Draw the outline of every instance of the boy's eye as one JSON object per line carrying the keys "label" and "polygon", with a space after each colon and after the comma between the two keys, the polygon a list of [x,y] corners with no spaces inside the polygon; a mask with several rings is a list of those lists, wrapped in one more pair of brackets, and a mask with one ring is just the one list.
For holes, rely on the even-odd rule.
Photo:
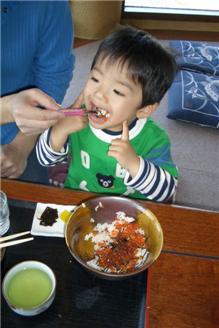
{"label": "boy's eye", "polygon": [[112,90],[114,91],[114,93],[120,96],[125,96],[125,95],[116,89]]}
{"label": "boy's eye", "polygon": [[99,80],[93,76],[92,75],[90,79],[95,82],[99,82]]}

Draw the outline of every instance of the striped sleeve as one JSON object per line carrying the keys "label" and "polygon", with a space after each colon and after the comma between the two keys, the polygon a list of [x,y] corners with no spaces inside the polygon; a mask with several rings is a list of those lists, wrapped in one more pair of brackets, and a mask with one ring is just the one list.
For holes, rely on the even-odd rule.
{"label": "striped sleeve", "polygon": [[175,178],[168,172],[164,169],[141,157],[140,158],[140,165],[139,170],[137,174],[133,179],[127,171],[124,181],[125,185],[129,186],[144,195],[147,199],[155,201],[162,202],[166,201],[172,197],[175,193],[177,184],[177,179]]}
{"label": "striped sleeve", "polygon": [[36,154],[39,162],[42,166],[46,166],[47,167],[56,165],[58,163],[66,161],[68,153],[69,148],[68,143],[66,143],[61,151],[62,152],[56,152],[51,148],[50,141],[50,129],[48,129],[40,136],[36,145]]}

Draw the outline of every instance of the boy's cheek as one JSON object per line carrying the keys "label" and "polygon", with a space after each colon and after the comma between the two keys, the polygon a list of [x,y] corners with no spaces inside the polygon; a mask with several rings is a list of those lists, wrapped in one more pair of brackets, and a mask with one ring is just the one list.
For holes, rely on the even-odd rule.
{"label": "boy's cheek", "polygon": [[85,93],[84,96],[84,104],[86,109],[90,108],[89,107],[89,100],[88,95],[87,97]]}

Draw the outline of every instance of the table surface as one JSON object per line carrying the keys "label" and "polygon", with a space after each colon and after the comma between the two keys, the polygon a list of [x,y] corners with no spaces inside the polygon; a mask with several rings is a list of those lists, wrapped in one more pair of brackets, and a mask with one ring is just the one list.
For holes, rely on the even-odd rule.
{"label": "table surface", "polygon": [[[144,328],[147,316],[146,310],[147,306],[148,276],[148,270],[134,277],[117,281],[101,279],[85,270],[82,266],[73,259],[66,246],[64,238],[57,238],[35,236],[33,241],[12,247],[8,247],[5,254],[2,265],[2,277],[13,266],[21,261],[32,260],[37,260],[47,264],[54,271],[57,281],[56,296],[52,304],[48,310],[34,317],[28,317],[20,316],[13,312],[7,305],[3,297],[2,300],[2,328],[47,328],[51,327],[78,328],[88,328],[86,327],[105,328],[117,327],[124,328]],[[17,232],[30,230],[35,209],[25,208],[10,205],[10,215],[11,223],[9,233],[12,234]]]}
{"label": "table surface", "polygon": [[[151,276],[150,280],[150,293],[149,328],[219,328],[219,213],[170,205],[156,203],[145,201],[138,201],[146,207],[153,211],[157,217],[162,227],[164,234],[164,247],[160,256],[150,269]],[[26,200],[32,202],[41,202],[61,204],[78,204],[96,195],[91,193],[70,190],[2,179],[2,183],[1,187],[6,193],[10,199],[15,199]]]}

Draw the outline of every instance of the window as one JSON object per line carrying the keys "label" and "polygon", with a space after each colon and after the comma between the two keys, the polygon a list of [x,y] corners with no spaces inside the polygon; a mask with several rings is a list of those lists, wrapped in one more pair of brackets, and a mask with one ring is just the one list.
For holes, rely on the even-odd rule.
{"label": "window", "polygon": [[156,14],[167,15],[171,17],[171,15],[182,15],[205,16],[219,17],[219,1],[213,0],[154,0],[124,0],[124,7],[123,11],[125,15],[127,13],[152,14]]}

